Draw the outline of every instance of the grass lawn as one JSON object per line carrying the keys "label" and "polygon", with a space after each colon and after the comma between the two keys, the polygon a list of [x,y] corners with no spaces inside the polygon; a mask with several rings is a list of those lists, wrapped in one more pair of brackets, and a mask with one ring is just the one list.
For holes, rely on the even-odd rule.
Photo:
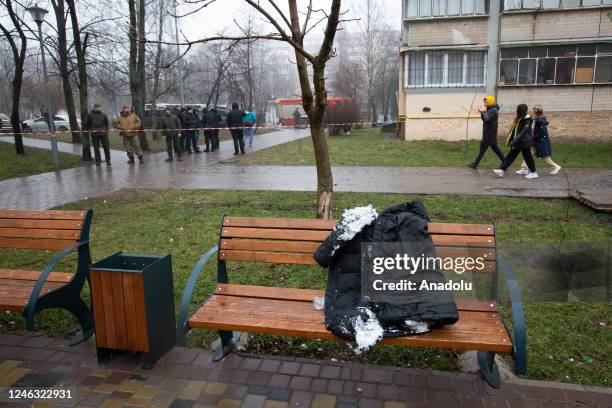
{"label": "grass lawn", "polygon": [[[290,192],[183,191],[125,190],[107,196],[67,205],[64,209],[94,208],[92,232],[94,261],[120,250],[139,253],[172,254],[177,313],[183,287],[190,272],[200,255],[217,242],[218,225],[222,214],[268,216],[313,217],[316,196],[312,193]],[[530,302],[526,304],[529,356],[528,377],[609,386],[612,372],[609,360],[609,346],[612,342],[611,320],[612,308],[609,303],[566,303]],[[610,215],[594,213],[574,201],[440,195],[423,197],[433,222],[497,222],[498,238],[501,243],[554,243],[564,234],[566,242],[612,242]],[[329,342],[256,335],[249,343],[249,351],[326,359],[351,360],[371,363],[450,370],[457,370],[456,352],[448,351],[377,346],[361,356],[354,356],[351,346],[340,342]],[[324,289],[326,281],[326,271],[319,267],[256,265],[229,261],[228,266],[231,282],[276,286]],[[369,203],[380,209],[415,197],[391,194],[335,193],[336,217],[342,209]],[[40,268],[51,255],[30,251],[5,251],[0,267],[17,267]],[[45,311],[37,319],[40,331],[63,336],[76,326],[63,312]],[[192,299],[192,307],[204,300],[213,290],[215,272],[213,262],[205,268]],[[203,330],[193,330],[188,337],[189,345],[209,347],[217,333]],[[18,331],[23,329],[23,319],[16,314],[1,314],[0,331]],[[569,221],[564,219],[569,202]],[[508,318],[507,308],[502,315]]]}
{"label": "grass lawn", "polygon": [[[147,136],[151,152],[162,152],[166,151],[166,145],[165,138],[161,135],[157,140],[153,139],[152,133],[148,131]],[[122,139],[119,135],[118,131],[111,131],[109,134],[109,143],[111,149],[123,151],[124,149]],[[63,133],[57,133],[57,139],[62,142],[71,143],[72,137],[68,131]],[[231,136],[228,130],[221,130],[219,136],[221,141],[231,140]],[[40,139],[48,140],[48,134],[31,134],[27,136]],[[258,129],[256,134],[264,134],[276,130],[274,129]],[[199,144],[204,145],[204,133],[200,131]],[[92,151],[92,157],[93,155],[93,149]]]}
{"label": "grass lawn", "polygon": [[[477,156],[480,141],[473,140],[468,143],[461,141],[452,142],[439,140],[425,141],[409,141],[389,140],[389,134],[383,134],[377,129],[363,129],[353,131],[350,135],[330,136],[328,140],[331,161],[333,165],[410,166],[465,166]],[[594,168],[610,168],[610,157],[612,157],[612,143],[557,143],[553,142],[553,159],[563,167]],[[300,140],[265,149],[246,156],[233,159],[243,164],[252,164],[315,165],[312,142],[310,138]],[[479,166],[492,168],[499,166],[499,161],[492,151],[488,151]],[[537,159],[536,166],[546,166]],[[502,147],[503,152],[507,152],[508,148]],[[514,166],[521,165],[518,160]]]}
{"label": "grass lawn", "polygon": [[[25,146],[26,155],[16,155],[14,144],[1,142],[0,145],[0,180],[26,176],[52,171],[54,170],[51,154],[51,150],[37,149]],[[83,164],[79,157],[81,156],[65,153],[60,153],[60,168],[65,169],[75,167]]]}

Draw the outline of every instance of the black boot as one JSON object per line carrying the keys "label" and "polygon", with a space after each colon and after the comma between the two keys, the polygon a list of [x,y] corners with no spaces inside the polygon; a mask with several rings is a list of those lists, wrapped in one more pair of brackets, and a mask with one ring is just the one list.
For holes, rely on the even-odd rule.
{"label": "black boot", "polygon": [[477,164],[473,163],[469,164],[466,166],[468,167],[475,170],[477,169]]}
{"label": "black boot", "polygon": [[169,157],[166,159],[164,160],[167,162],[171,162],[173,161],[173,157],[169,156],[171,157]]}
{"label": "black boot", "polygon": [[133,157],[129,157],[129,159],[127,163],[130,164],[134,164],[135,162]]}
{"label": "black boot", "polygon": [[138,156],[138,157],[140,164],[143,164],[144,163],[143,156],[142,155]]}

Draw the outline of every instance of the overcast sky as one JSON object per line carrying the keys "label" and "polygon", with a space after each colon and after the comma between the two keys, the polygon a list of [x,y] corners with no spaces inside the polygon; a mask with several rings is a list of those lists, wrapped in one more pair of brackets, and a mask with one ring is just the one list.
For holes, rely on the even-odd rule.
{"label": "overcast sky", "polygon": [[[180,29],[188,39],[192,40],[221,32],[226,27],[233,25],[233,19],[242,19],[248,9],[244,0],[217,0],[216,2],[195,14],[182,18],[179,23]],[[401,17],[401,0],[376,0],[382,6],[384,13],[388,18],[391,25],[398,30],[400,29]],[[366,0],[343,0],[341,9],[348,12],[343,18],[353,18],[360,15],[360,10],[365,10]],[[330,0],[313,0],[313,8],[330,10]],[[194,9],[194,5],[184,5],[179,7],[177,14],[180,15]],[[299,10],[305,12],[308,0],[298,0]],[[354,23],[347,23],[347,30],[357,29]],[[279,0],[278,4],[284,7],[288,4],[286,0]],[[322,32],[322,25],[318,31]],[[183,0],[178,0],[180,5]],[[267,3],[262,0],[262,4]],[[271,8],[267,5],[266,9]],[[263,24],[263,20],[259,21]]]}

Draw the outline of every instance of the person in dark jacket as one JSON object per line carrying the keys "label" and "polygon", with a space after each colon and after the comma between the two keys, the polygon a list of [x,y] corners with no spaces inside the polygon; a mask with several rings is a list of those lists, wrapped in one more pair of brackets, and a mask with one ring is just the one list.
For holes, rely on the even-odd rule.
{"label": "person in dark jacket", "polygon": [[226,121],[227,126],[230,130],[232,137],[234,145],[234,155],[245,154],[245,147],[243,135],[243,118],[246,114],[241,110],[239,109],[239,105],[236,103],[232,103],[232,110],[228,113]]}
{"label": "person in dark jacket", "polygon": [[[539,158],[552,167],[550,174],[554,175],[558,174],[562,167],[560,166],[551,159],[552,151],[548,130],[548,126],[549,122],[544,114],[543,109],[541,105],[536,105],[533,109],[534,120],[533,131],[533,142],[531,150],[532,154]],[[517,174],[522,175],[527,175],[529,171],[525,161],[522,162],[520,170],[516,171]]]}
{"label": "person in dark jacket", "polygon": [[499,168],[493,170],[496,175],[500,177],[504,177],[505,172],[521,152],[530,172],[524,178],[531,179],[538,178],[534,160],[531,153],[532,128],[533,118],[529,115],[527,105],[521,104],[517,106],[517,115],[505,143],[510,146],[510,150],[506,158]]}
{"label": "person in dark jacket", "polygon": [[485,106],[485,110],[480,110],[481,118],[483,122],[483,133],[480,145],[479,153],[474,162],[467,166],[475,170],[478,166],[488,147],[490,147],[500,160],[501,164],[505,159],[505,158],[497,143],[498,123],[499,107],[496,103],[494,96],[486,96],[484,100]]}
{"label": "person in dark jacket", "polygon": [[190,154],[192,153],[201,153],[201,151],[197,146],[195,129],[197,128],[198,119],[191,107],[187,107],[186,111],[183,115],[183,134],[187,133],[186,134],[185,139],[185,151]]}
{"label": "person in dark jacket", "polygon": [[96,167],[101,165],[100,143],[102,144],[104,152],[105,160],[107,166],[111,166],[111,159],[108,134],[109,122],[107,115],[102,111],[102,107],[100,104],[96,103],[93,110],[89,112],[85,122],[84,129],[89,131],[94,148],[95,159]]}
{"label": "person in dark jacket", "polygon": [[[435,255],[435,250],[432,239],[428,232],[429,217],[420,199],[391,207],[378,214],[369,206],[346,211],[342,219],[315,252],[314,258],[322,267],[329,267],[327,288],[325,294],[325,322],[327,329],[339,337],[351,339],[355,337],[355,321],[363,315],[363,309],[369,309],[368,316],[372,311],[380,323],[386,337],[423,333],[411,323],[420,322],[426,326],[425,331],[443,324],[454,324],[458,318],[457,308],[451,291],[407,291],[398,296],[391,302],[380,302],[361,295],[368,293],[366,288],[362,288],[362,244],[369,245],[373,244],[374,252],[380,243],[399,243],[402,247],[402,251],[411,257],[417,258],[423,255]],[[430,283],[441,283],[446,282],[441,270],[420,268],[411,273],[413,281],[426,281]]]}
{"label": "person in dark jacket", "polygon": [[211,139],[211,135],[210,131],[207,126],[206,122],[208,113],[208,109],[207,108],[203,108],[200,123],[201,123],[201,127],[204,128],[203,132],[204,136],[205,146],[206,146],[203,152],[210,152]]}
{"label": "person in dark jacket", "polygon": [[168,106],[164,111],[164,115],[161,121],[161,125],[160,127],[166,139],[167,151],[168,157],[165,161],[169,162],[173,161],[173,149],[176,154],[179,161],[182,161],[182,152],[179,137],[181,130],[181,124],[179,118],[171,112],[171,110]]}
{"label": "person in dark jacket", "polygon": [[[214,107],[208,111],[206,116],[205,127],[209,129],[210,135],[211,152],[219,149],[219,130],[221,122],[221,117],[218,112]],[[208,143],[207,148],[208,150]]]}

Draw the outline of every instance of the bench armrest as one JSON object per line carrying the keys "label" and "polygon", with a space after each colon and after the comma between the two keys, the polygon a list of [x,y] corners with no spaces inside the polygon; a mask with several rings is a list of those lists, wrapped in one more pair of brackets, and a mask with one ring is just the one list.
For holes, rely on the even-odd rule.
{"label": "bench armrest", "polygon": [[[89,245],[90,240],[85,240],[77,243],[66,248],[54,256],[54,258],[45,266],[37,280],[32,290],[27,306],[23,313],[26,319],[26,328],[29,330],[34,330],[34,315],[36,311],[37,302],[41,291],[49,275],[55,268],[60,261],[67,255],[85,245]],[[78,267],[75,276],[79,273]]]}
{"label": "bench armrest", "polygon": [[515,275],[511,267],[503,258],[498,257],[498,266],[501,270],[506,281],[510,297],[512,311],[514,331],[513,354],[515,362],[515,373],[518,375],[524,375],[526,372],[527,361],[526,330],[526,325],[523,304],[517,280]]}
{"label": "bench armrest", "polygon": [[218,252],[218,245],[215,245],[201,256],[199,260],[194,267],[188,279],[183,293],[179,312],[177,333],[179,336],[183,336],[187,329],[187,323],[189,306],[193,291],[195,288],[196,283],[203,268],[211,257]]}

